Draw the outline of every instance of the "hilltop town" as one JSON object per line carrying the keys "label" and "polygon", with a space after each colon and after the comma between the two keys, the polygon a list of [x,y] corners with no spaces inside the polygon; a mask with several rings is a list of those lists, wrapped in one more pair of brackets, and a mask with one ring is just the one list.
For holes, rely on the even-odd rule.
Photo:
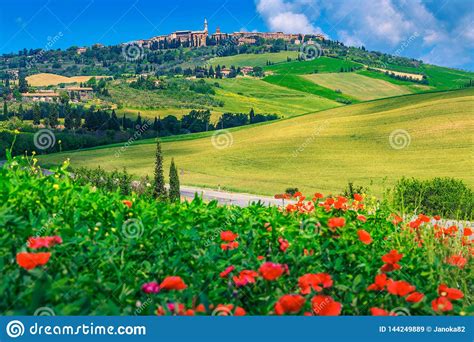
{"label": "hilltop town", "polygon": [[[179,30],[166,35],[159,35],[146,40],[138,40],[131,42],[145,48],[150,48],[154,47],[163,48],[173,48],[181,46],[186,47],[199,47],[219,44],[230,41],[237,45],[251,44],[255,44],[258,39],[272,40],[280,39],[298,45],[304,40],[304,34],[298,33],[268,32],[241,32],[225,33],[220,30],[219,26],[217,26],[215,33],[210,34],[208,28],[208,22],[206,18],[204,21],[203,30],[194,31],[190,30]],[[321,40],[325,39],[324,35],[319,34],[315,34],[314,37]]]}

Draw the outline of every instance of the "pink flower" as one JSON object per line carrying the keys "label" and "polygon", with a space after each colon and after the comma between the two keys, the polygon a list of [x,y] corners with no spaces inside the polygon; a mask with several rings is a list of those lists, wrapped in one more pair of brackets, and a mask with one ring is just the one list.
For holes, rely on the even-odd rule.
{"label": "pink flower", "polygon": [[148,293],[146,294],[154,293],[158,293],[160,289],[158,283],[156,282],[151,282],[143,284],[141,288],[143,292]]}

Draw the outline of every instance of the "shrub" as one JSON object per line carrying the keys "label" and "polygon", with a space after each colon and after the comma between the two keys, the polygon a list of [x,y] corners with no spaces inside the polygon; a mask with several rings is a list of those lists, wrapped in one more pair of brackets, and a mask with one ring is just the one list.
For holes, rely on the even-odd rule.
{"label": "shrub", "polygon": [[420,180],[413,178],[402,178],[395,186],[393,190],[393,202],[394,206],[403,212],[417,212],[429,215],[440,215],[447,218],[456,219],[469,220],[473,218],[474,202],[474,192],[461,180],[450,178],[436,178],[429,180]]}
{"label": "shrub", "polygon": [[[267,315],[285,313],[285,295],[298,294],[298,307],[291,309],[291,313],[361,315],[394,313],[424,315],[442,314],[469,315],[473,313],[472,294],[469,290],[472,259],[468,232],[434,227],[429,218],[421,214],[414,222],[404,221],[386,208],[363,198],[327,197],[316,196],[314,201],[300,199],[284,208],[254,203],[244,208],[231,205],[220,206],[214,201],[206,203],[199,198],[182,202],[154,201],[131,194],[127,196],[81,184],[66,172],[67,164],[54,170],[55,176],[43,176],[33,159],[17,158],[0,168],[0,250],[1,280],[0,313],[4,315],[30,315],[43,305],[51,308],[58,315],[90,315],[217,314],[223,306],[234,314]],[[28,242],[31,237],[42,237],[48,245],[35,250]],[[25,261],[26,252],[35,253],[31,262]],[[437,303],[453,305],[439,312]]]}

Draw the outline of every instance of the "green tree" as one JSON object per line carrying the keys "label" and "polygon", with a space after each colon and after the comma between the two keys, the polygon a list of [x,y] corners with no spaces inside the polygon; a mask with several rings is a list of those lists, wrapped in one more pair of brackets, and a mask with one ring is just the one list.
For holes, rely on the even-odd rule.
{"label": "green tree", "polygon": [[8,106],[6,101],[4,101],[3,110],[3,114],[6,119],[8,115]]}
{"label": "green tree", "polygon": [[24,93],[28,92],[28,84],[26,80],[25,75],[22,73],[20,73],[19,78],[19,86],[18,88],[20,93]]}
{"label": "green tree", "polygon": [[115,112],[115,110],[112,110],[111,118],[108,123],[109,129],[117,131],[120,131],[120,123],[118,118]]}
{"label": "green tree", "polygon": [[33,108],[33,124],[35,125],[39,125],[40,123],[41,118],[41,114],[40,109],[38,104],[35,104]]}
{"label": "green tree", "polygon": [[249,122],[252,123],[254,122],[255,116],[254,110],[252,107],[249,113]]}
{"label": "green tree", "polygon": [[172,158],[170,167],[169,176],[169,182],[170,186],[169,191],[169,197],[171,201],[179,201],[180,199],[180,185],[178,173],[177,169],[174,162],[174,158]]}
{"label": "green tree", "polygon": [[72,112],[71,108],[69,104],[65,104],[67,105],[64,105],[64,124],[65,128],[69,130],[74,128],[74,121],[72,116]]}
{"label": "green tree", "polygon": [[50,111],[48,117],[48,125],[52,128],[56,128],[59,124],[59,114],[58,107],[56,104],[52,104],[50,108]]}
{"label": "green tree", "polygon": [[161,199],[166,198],[166,193],[164,177],[163,168],[163,158],[160,140],[157,138],[155,163],[154,178],[154,194],[155,198]]}

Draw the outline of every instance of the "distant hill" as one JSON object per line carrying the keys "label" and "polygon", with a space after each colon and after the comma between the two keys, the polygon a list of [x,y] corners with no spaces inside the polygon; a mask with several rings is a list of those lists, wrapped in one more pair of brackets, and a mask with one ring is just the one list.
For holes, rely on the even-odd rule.
{"label": "distant hill", "polygon": [[[470,186],[474,185],[472,154],[472,136],[474,129],[472,121],[472,109],[474,105],[474,88],[461,90],[402,96],[335,108],[272,123],[235,129],[221,136],[224,147],[219,149],[213,145],[211,137],[213,132],[164,139],[163,147],[167,164],[172,156],[183,173],[180,177],[183,184],[213,187],[220,186],[227,189],[271,195],[282,191],[288,187],[297,187],[305,193],[317,191],[332,192],[340,191],[349,181],[370,186],[375,193],[380,193],[383,188],[403,176],[423,179],[444,176],[462,179]],[[119,158],[110,158],[122,145],[91,150],[50,155],[41,157],[43,163],[59,163],[69,156],[73,166],[100,166],[110,170],[126,166],[130,172],[141,175],[152,174],[154,145],[153,141],[142,141],[128,147]]]}

